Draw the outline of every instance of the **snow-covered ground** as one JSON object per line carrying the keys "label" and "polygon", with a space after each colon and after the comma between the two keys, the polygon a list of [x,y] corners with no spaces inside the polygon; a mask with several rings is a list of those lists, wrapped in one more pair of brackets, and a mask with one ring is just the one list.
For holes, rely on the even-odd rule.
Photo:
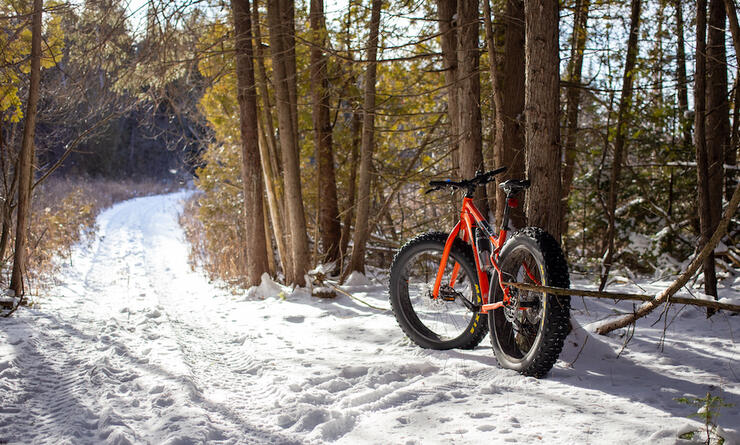
{"label": "snow-covered ground", "polygon": [[[91,247],[79,247],[64,269],[60,285],[31,309],[21,308],[11,319],[0,319],[0,443],[98,444],[285,443],[405,444],[494,443],[612,444],[617,443],[685,444],[677,435],[688,425],[699,428],[700,422],[687,417],[697,409],[675,401],[680,397],[703,397],[709,392],[736,406],[722,408],[718,421],[729,443],[740,443],[739,317],[721,313],[707,320],[703,309],[673,306],[658,322],[658,313],[641,322],[619,358],[626,334],[603,337],[591,334],[594,325],[616,309],[612,301],[573,299],[575,328],[559,361],[546,379],[535,380],[498,367],[487,341],[474,351],[431,351],[418,348],[404,337],[390,312],[373,309],[344,296],[331,300],[312,298],[306,290],[292,291],[268,282],[246,294],[233,294],[216,286],[187,264],[188,249],[177,221],[184,193],[133,199],[115,206],[99,216],[99,236]],[[364,285],[358,281],[344,289],[379,307],[388,307],[385,283]],[[657,282],[615,288],[633,292],[657,292],[667,283]],[[726,296],[737,297],[740,279],[721,290]]]}

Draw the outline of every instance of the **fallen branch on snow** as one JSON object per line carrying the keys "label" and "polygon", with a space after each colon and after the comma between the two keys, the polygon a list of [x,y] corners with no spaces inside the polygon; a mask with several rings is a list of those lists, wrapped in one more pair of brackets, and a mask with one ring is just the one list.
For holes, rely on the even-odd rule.
{"label": "fallen branch on snow", "polygon": [[[524,290],[538,292],[544,292],[558,296],[580,296],[618,300],[645,301],[651,301],[656,298],[654,295],[606,292],[593,291],[578,289],[571,289],[532,285],[533,284],[503,282],[504,285]],[[736,312],[740,312],[740,305],[726,303],[722,303],[717,301],[692,298],[677,297],[671,296],[668,300],[669,303],[685,304],[725,310]]]}

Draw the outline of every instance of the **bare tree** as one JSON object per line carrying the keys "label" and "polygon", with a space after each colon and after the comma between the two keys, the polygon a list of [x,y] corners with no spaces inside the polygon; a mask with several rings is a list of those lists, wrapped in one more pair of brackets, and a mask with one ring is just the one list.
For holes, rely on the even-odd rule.
{"label": "bare tree", "polygon": [[23,295],[25,291],[24,280],[26,275],[27,259],[27,233],[29,225],[30,215],[31,191],[33,179],[34,163],[34,142],[38,99],[39,101],[42,29],[42,16],[43,0],[33,0],[33,6],[31,52],[30,84],[20,156],[18,165],[19,175],[18,197],[14,259],[10,288],[18,295]]}
{"label": "bare tree", "polygon": [[606,284],[614,255],[614,239],[616,235],[616,207],[621,173],[627,136],[627,122],[629,118],[632,99],[634,77],[638,47],[637,42],[639,31],[641,4],[641,0],[632,0],[631,7],[630,29],[627,46],[627,52],[624,69],[622,90],[618,112],[616,134],[614,146],[607,208],[608,214],[608,226],[604,243],[603,265],[599,290],[603,290]]}
{"label": "bare tree", "polygon": [[341,231],[338,207],[332,138],[332,128],[330,118],[329,94],[327,72],[327,61],[323,49],[326,42],[327,31],[325,25],[323,0],[311,0],[309,19],[311,27],[312,43],[310,54],[310,72],[312,103],[313,107],[312,114],[314,129],[314,139],[318,163],[319,228],[325,261],[330,262],[339,259]]}
{"label": "bare tree", "polygon": [[562,183],[562,197],[561,228],[567,234],[568,224],[567,212],[568,208],[567,201],[574,177],[576,156],[576,146],[578,135],[579,112],[581,97],[581,81],[585,47],[587,36],[587,24],[590,4],[590,0],[576,0],[574,22],[571,43],[571,58],[568,65],[568,83],[566,98],[566,131],[564,139],[565,160]]}
{"label": "bare tree", "polygon": [[[479,20],[478,1],[458,1],[457,6],[457,78],[456,84],[458,105],[459,155],[459,175],[464,178],[474,177],[476,171],[484,169],[482,150],[482,134],[481,123],[479,62],[480,54],[478,37],[479,31]],[[476,204],[483,214],[488,214],[488,207],[485,188],[481,187],[476,190],[475,200]]]}
{"label": "bare tree", "polygon": [[287,221],[290,233],[291,263],[291,276],[286,277],[288,282],[301,285],[304,283],[304,276],[310,265],[310,258],[301,184],[297,130],[297,117],[294,34],[293,5],[290,0],[268,0],[268,19],[270,31],[270,46],[273,63],[273,82],[275,91],[285,190],[285,206],[288,216]]}
{"label": "bare tree", "polygon": [[369,235],[369,224],[371,192],[370,188],[371,178],[371,163],[374,149],[376,86],[378,38],[382,0],[373,0],[372,4],[370,26],[367,51],[367,65],[364,82],[363,119],[361,146],[361,153],[357,205],[357,211],[353,241],[353,248],[349,266],[345,273],[353,271],[365,272],[365,257],[366,245]]}
{"label": "bare tree", "polygon": [[[507,171],[501,176],[501,180],[512,179],[522,179],[525,175],[525,132],[523,119],[525,98],[525,43],[524,4],[523,0],[506,0],[505,10],[497,12],[499,24],[497,32],[503,39],[503,53],[499,54],[494,43],[496,38],[492,34],[488,44],[492,50],[491,67],[495,72],[495,78],[492,85],[494,97],[495,117],[495,135],[493,153],[495,167],[507,166]],[[510,220],[513,227],[520,228],[526,226],[526,218],[523,207],[518,207],[510,211]],[[501,222],[505,205],[505,195],[501,189],[496,188],[496,201],[495,216],[497,222]],[[488,7],[488,0],[484,0],[484,6]]]}
{"label": "bare tree", "polygon": [[457,9],[457,0],[437,0],[437,11],[442,53],[443,67],[447,92],[447,113],[449,117],[449,134],[452,163],[452,168],[457,171],[459,166],[458,140],[460,136],[459,125],[459,110],[457,88],[457,24],[455,20]]}
{"label": "bare tree", "polygon": [[526,208],[528,224],[542,227],[559,241],[561,233],[560,222],[560,184],[561,180],[560,165],[561,161],[559,139],[559,77],[558,2],[554,0],[525,0],[526,51],[526,86],[525,103],[526,125],[526,166],[527,176],[533,183],[527,193]]}
{"label": "bare tree", "polygon": [[257,100],[253,60],[252,29],[249,0],[232,0],[231,6],[235,29],[235,46],[237,85],[237,97],[240,113],[241,151],[241,171],[243,190],[246,261],[247,286],[259,285],[262,274],[269,271],[268,260],[266,249],[264,216],[263,209],[263,187],[258,136],[257,107]]}

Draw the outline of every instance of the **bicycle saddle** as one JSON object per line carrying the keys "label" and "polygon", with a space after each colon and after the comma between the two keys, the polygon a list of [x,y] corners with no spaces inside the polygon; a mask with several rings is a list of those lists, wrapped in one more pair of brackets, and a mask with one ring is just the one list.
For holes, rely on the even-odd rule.
{"label": "bicycle saddle", "polygon": [[529,180],[520,180],[510,179],[499,184],[499,187],[504,191],[507,196],[513,195],[517,193],[530,187],[531,183]]}

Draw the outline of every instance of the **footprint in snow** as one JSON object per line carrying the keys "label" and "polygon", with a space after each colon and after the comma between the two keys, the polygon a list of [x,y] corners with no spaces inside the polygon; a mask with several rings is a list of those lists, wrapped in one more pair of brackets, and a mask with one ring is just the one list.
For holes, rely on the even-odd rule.
{"label": "footprint in snow", "polygon": [[303,316],[288,316],[284,318],[287,321],[293,323],[303,323],[305,319],[305,317]]}
{"label": "footprint in snow", "polygon": [[155,309],[155,310],[149,312],[145,315],[149,318],[158,318],[162,315],[160,311]]}

